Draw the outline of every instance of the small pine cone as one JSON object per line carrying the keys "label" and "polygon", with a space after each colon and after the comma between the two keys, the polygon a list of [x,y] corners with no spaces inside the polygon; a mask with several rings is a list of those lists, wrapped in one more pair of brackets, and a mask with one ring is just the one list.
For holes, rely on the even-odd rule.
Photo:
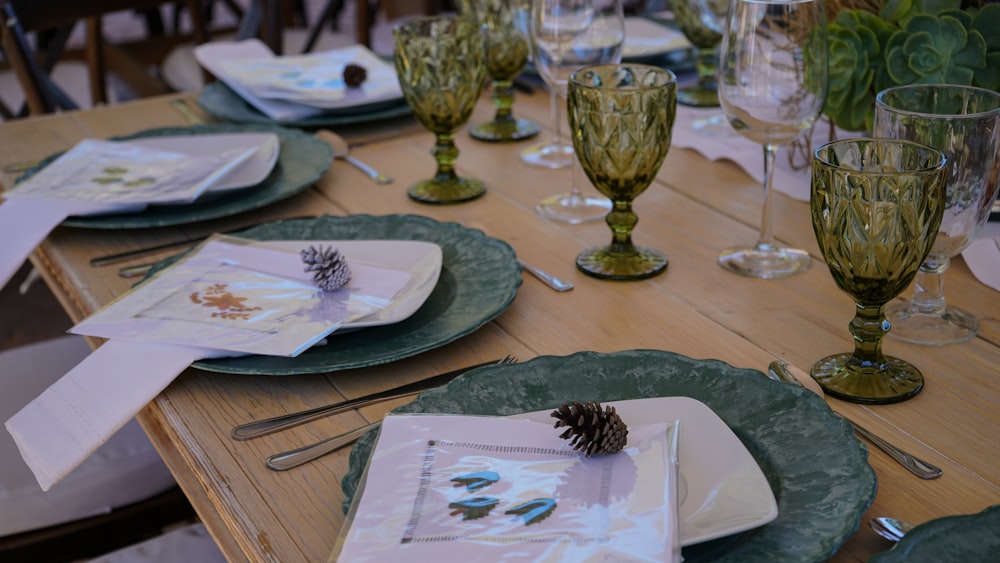
{"label": "small pine cone", "polygon": [[621,451],[626,445],[628,433],[627,426],[616,412],[614,407],[606,406],[603,410],[599,402],[580,403],[575,401],[571,404],[564,404],[550,414],[557,419],[554,428],[567,427],[559,438],[570,439],[570,445],[587,456],[611,454]]}
{"label": "small pine cone", "polygon": [[359,87],[367,78],[367,72],[365,67],[352,63],[345,66],[343,73],[343,78],[346,85],[353,88]]}
{"label": "small pine cone", "polygon": [[313,272],[313,281],[322,290],[328,292],[335,291],[345,286],[351,280],[351,272],[345,257],[332,247],[326,248],[311,246],[299,253],[306,266],[304,272]]}

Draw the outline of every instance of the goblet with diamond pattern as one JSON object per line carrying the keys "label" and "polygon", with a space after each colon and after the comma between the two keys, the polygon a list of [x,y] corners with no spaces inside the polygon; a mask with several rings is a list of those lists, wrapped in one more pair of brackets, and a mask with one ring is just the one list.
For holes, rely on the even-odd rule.
{"label": "goblet with diamond pattern", "polygon": [[540,126],[531,120],[514,118],[512,109],[514,98],[513,79],[525,68],[530,50],[529,39],[515,24],[515,19],[518,15],[516,8],[509,0],[465,0],[459,3],[460,13],[474,18],[484,26],[486,45],[486,60],[487,72],[492,81],[492,100],[496,110],[493,120],[473,127],[469,133],[475,138],[483,141],[502,142],[517,141],[532,138],[540,132]]}
{"label": "goblet with diamond pattern", "polygon": [[904,360],[883,354],[880,344],[891,327],[885,315],[885,305],[907,287],[930,250],[941,222],[945,201],[946,158],[941,151],[909,141],[889,139],[848,139],[821,146],[815,151],[812,165],[811,212],[813,226],[821,252],[838,287],[850,295],[856,302],[855,316],[849,326],[855,343],[854,353],[835,354],[822,359],[812,366],[811,374],[827,394],[852,402],[867,403],[890,403],[905,400],[917,394],[923,387],[923,376],[917,368]]}
{"label": "goblet with diamond pattern", "polygon": [[395,51],[395,66],[404,97],[419,122],[436,136],[436,144],[432,152],[438,165],[433,178],[417,182],[408,189],[410,198],[427,203],[456,203],[481,196],[487,189],[482,181],[458,177],[454,165],[459,153],[454,141],[454,132],[469,120],[481,92],[486,75],[485,48],[480,26],[470,19],[453,16],[419,18],[402,23],[393,28]]}
{"label": "goblet with diamond pattern", "polygon": [[646,190],[657,174],[669,149],[676,108],[676,77],[671,71],[644,65],[612,64],[586,67],[571,74],[568,87],[568,114],[574,149],[586,175],[597,189],[612,200],[612,208],[605,218],[613,234],[611,245],[587,249],[576,258],[577,267],[586,274],[603,279],[626,280],[648,278],[664,271],[668,263],[666,256],[656,250],[635,245],[631,235],[639,219],[632,209],[633,200]]}

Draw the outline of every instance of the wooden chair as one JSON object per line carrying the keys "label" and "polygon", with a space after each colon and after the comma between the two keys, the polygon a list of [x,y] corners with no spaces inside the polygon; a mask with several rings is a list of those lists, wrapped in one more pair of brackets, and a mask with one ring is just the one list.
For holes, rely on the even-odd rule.
{"label": "wooden chair", "polygon": [[[49,79],[49,72],[64,53],[67,39],[74,26],[82,20],[86,26],[85,60],[87,64],[91,95],[94,104],[107,103],[106,77],[110,66],[132,78],[150,77],[144,66],[122,50],[103,41],[101,16],[117,11],[158,9],[160,5],[184,2],[191,15],[195,43],[207,42],[208,37],[201,0],[0,0],[0,41],[7,59],[24,91],[28,112],[34,114],[48,113],[63,109],[76,109],[75,104]],[[27,36],[29,32],[45,33],[44,55],[32,48]],[[159,93],[141,91],[140,94]]]}

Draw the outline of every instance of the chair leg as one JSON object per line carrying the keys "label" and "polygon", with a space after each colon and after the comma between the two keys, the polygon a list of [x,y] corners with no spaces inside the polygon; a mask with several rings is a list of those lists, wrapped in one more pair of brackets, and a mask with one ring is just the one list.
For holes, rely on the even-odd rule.
{"label": "chair leg", "polygon": [[86,18],[86,58],[88,65],[91,98],[93,107],[102,104],[106,104],[108,100],[106,82],[107,71],[103,49],[102,21],[100,16]]}

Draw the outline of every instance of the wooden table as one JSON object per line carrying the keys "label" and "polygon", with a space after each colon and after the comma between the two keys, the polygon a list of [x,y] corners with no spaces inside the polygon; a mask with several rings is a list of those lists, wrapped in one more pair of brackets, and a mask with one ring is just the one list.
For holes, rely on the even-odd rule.
{"label": "wooden table", "polygon": [[[355,155],[396,177],[395,185],[375,186],[348,164],[338,161],[312,189],[266,209],[203,224],[131,232],[58,228],[31,258],[73,319],[81,319],[127,289],[132,282],[118,277],[115,267],[91,268],[86,261],[93,256],[264,220],[308,214],[409,213],[463,223],[509,242],[523,259],[577,285],[570,293],[556,293],[528,276],[511,307],[484,328],[449,345],[397,363],[327,375],[253,377],[188,370],[138,416],[223,551],[233,561],[319,561],[327,558],[342,522],[340,479],[349,464],[346,450],[284,474],[269,471],[262,462],[267,455],[321,439],[378,418],[403,400],[340,415],[249,442],[234,442],[227,434],[238,423],[348,398],[510,353],[525,361],[537,355],[652,348],[764,370],[770,361],[781,358],[804,370],[823,356],[852,349],[847,326],[853,315],[852,300],[837,288],[819,256],[806,204],[775,194],[774,211],[776,237],[786,243],[807,249],[816,259],[808,272],[785,280],[762,281],[729,274],[716,265],[717,252],[733,243],[755,241],[760,218],[761,188],[731,162],[710,163],[693,151],[672,149],[654,185],[638,199],[636,242],[663,250],[671,259],[667,273],[647,281],[620,283],[592,279],[576,271],[573,258],[585,247],[606,243],[611,237],[603,221],[572,226],[541,219],[533,209],[537,199],[568,186],[569,170],[542,170],[522,165],[517,154],[526,144],[482,144],[459,132],[459,172],[487,180],[490,190],[483,198],[457,206],[430,206],[411,201],[404,192],[409,183],[432,175],[431,136],[407,119],[337,130],[351,140],[372,139],[391,132],[397,136],[358,147]],[[914,399],[897,405],[867,407],[829,399],[830,407],[945,470],[943,477],[932,481],[919,480],[874,447],[869,460],[879,479],[879,491],[858,532],[842,546],[834,561],[861,561],[890,546],[865,525],[870,516],[891,515],[917,523],[941,516],[976,512],[1000,501],[1000,368],[1000,296],[975,280],[959,258],[947,274],[947,295],[955,304],[977,312],[983,322],[980,337],[958,346],[922,347],[887,339],[884,350],[914,362],[928,378],[925,390]],[[0,124],[0,165],[43,157],[87,137],[108,137],[153,127],[186,124],[185,117],[161,97],[105,108]],[[551,126],[546,93],[518,97],[514,112]],[[485,94],[471,122],[487,120],[493,112]]]}

